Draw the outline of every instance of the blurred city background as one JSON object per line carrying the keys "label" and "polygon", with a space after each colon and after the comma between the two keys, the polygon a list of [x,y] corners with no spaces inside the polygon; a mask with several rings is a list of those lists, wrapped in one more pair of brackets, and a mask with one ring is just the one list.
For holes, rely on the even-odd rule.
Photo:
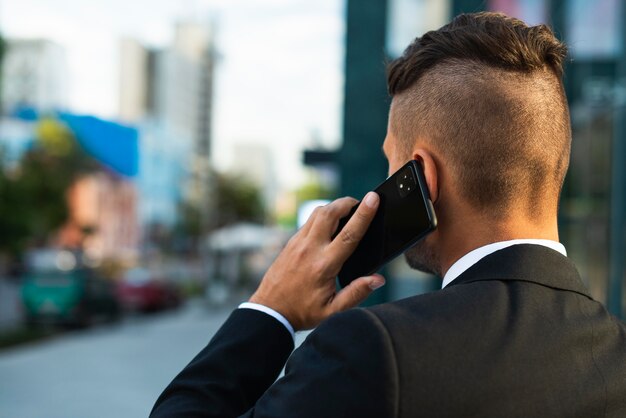
{"label": "blurred city background", "polygon": [[[384,62],[399,55],[414,38],[442,25],[459,12],[499,10],[533,24],[548,23],[571,48],[565,78],[573,125],[573,153],[560,207],[560,237],[593,295],[621,318],[624,314],[626,154],[626,7],[618,0],[190,0],[186,1],[0,0],[0,417],[145,416],[161,390],[207,341],[232,308],[249,296],[278,252],[316,205],[345,194],[359,198],[387,177],[387,164],[380,149],[386,131],[389,100],[384,77]],[[438,289],[441,279],[410,270],[400,258],[384,269],[389,283],[366,302],[372,304]]]}

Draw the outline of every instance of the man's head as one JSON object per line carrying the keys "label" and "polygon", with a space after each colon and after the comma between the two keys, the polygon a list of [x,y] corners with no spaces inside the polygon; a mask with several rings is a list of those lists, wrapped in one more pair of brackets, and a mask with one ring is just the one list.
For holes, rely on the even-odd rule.
{"label": "man's head", "polygon": [[[529,27],[520,20],[493,13],[460,15],[447,25],[416,39],[399,58],[391,62],[388,69],[388,88],[392,98],[388,133],[384,147],[390,162],[390,173],[410,159],[422,159],[442,228],[463,215],[474,221],[481,218],[497,224],[516,222],[543,222],[547,219],[555,219],[559,195],[568,165],[571,137],[568,108],[561,80],[566,47],[555,38],[551,30],[543,25]],[[442,274],[435,234],[408,252],[407,258],[412,266]]]}

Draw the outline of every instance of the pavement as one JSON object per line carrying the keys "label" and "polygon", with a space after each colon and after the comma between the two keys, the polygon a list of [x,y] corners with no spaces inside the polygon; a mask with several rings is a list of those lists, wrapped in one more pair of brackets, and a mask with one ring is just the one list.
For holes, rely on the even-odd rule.
{"label": "pavement", "polygon": [[[131,317],[116,325],[108,325],[62,335],[52,339],[0,352],[0,418],[51,418],[146,417],[158,396],[175,375],[204,347],[228,316],[233,307],[209,310],[201,300],[194,300],[177,311],[148,316]],[[300,344],[307,335],[298,333],[296,344]]]}
{"label": "pavement", "polygon": [[130,318],[117,325],[105,326],[63,335],[47,341],[0,352],[0,417],[6,418],[137,417],[147,416],[158,395],[171,380],[197,353],[210,339],[229,314],[230,309],[208,310],[197,301],[177,311],[155,315]]}

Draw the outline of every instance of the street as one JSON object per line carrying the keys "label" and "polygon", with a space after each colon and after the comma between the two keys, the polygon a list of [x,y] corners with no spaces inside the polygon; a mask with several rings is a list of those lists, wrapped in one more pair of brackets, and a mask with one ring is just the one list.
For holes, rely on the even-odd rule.
{"label": "street", "polygon": [[156,315],[130,318],[117,325],[97,327],[89,330],[72,332],[49,340],[0,352],[0,418],[50,418],[143,417],[147,416],[156,398],[169,382],[210,339],[229,314],[230,309],[209,310],[199,301],[193,301],[178,311]]}

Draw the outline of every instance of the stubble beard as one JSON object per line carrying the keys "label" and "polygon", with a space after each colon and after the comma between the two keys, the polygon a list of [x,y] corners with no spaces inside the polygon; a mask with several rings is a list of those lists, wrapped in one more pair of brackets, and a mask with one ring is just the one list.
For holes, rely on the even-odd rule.
{"label": "stubble beard", "polygon": [[405,260],[411,268],[442,277],[439,256],[432,246],[427,241],[427,239],[423,239],[417,243],[411,248],[404,252]]}

